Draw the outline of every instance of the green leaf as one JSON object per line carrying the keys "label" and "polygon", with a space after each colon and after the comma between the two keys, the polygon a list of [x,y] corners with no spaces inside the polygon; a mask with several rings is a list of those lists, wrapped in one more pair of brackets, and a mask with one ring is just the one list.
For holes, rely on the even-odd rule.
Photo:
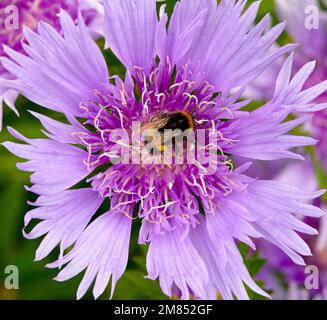
{"label": "green leaf", "polygon": [[145,272],[138,270],[127,270],[117,285],[115,294],[114,295],[114,299],[118,300],[135,299],[147,300],[152,299],[159,299],[157,300],[167,299],[167,297],[163,294],[159,285],[158,281],[154,281],[144,278],[146,274]]}

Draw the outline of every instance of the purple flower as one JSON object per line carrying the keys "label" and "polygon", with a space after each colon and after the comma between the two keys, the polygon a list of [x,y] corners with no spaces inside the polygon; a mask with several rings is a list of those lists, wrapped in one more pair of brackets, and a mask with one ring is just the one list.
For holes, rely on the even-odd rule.
{"label": "purple flower", "polygon": [[[277,6],[280,16],[288,21],[287,31],[300,46],[295,61],[297,71],[302,64],[310,60],[316,60],[317,68],[308,81],[308,85],[313,85],[318,83],[327,78],[327,13],[320,9],[319,0],[299,0],[293,1],[277,0]],[[327,173],[327,111],[325,110],[315,114],[312,120],[312,131],[315,137],[319,141],[317,147],[318,155]],[[326,103],[327,99],[326,93],[316,101]]]}
{"label": "purple flower", "polygon": [[[2,45],[5,45],[21,53],[25,52],[22,45],[23,35],[23,28],[29,28],[35,31],[39,21],[43,21],[49,24],[57,30],[61,29],[58,17],[59,9],[64,9],[71,15],[73,19],[77,19],[78,11],[82,14],[86,24],[94,35],[101,35],[101,29],[103,21],[103,8],[98,0],[2,0],[0,4],[0,26],[1,30],[0,35],[0,56],[6,55]],[[14,105],[18,93],[12,90],[2,91],[0,93],[0,132],[2,125],[2,105],[4,101],[17,115],[18,112]],[[0,63],[0,79],[13,79],[13,74],[9,73]]]}
{"label": "purple flower", "polygon": [[[305,87],[310,87],[319,83],[327,78],[327,13],[322,10],[318,0],[276,0],[277,12],[281,20],[287,20],[286,30],[289,34],[299,46],[294,57],[294,70],[298,72],[305,63],[312,60],[316,60],[316,68],[309,77]],[[310,123],[310,130],[318,141],[317,148],[318,155],[326,172],[327,172],[327,111],[323,110],[314,114],[312,121]],[[273,80],[278,73],[279,69],[282,64],[281,60],[271,66],[268,71],[255,81],[251,87],[250,93],[254,94],[258,98],[270,98],[273,93],[274,87]],[[326,103],[327,99],[327,94],[325,93],[316,100],[317,103]]]}
{"label": "purple flower", "polygon": [[[154,280],[158,278],[163,292],[171,298],[173,290],[179,290],[182,298],[215,299],[218,291],[224,299],[248,299],[245,284],[260,295],[268,296],[250,277],[236,244],[241,241],[255,249],[253,238],[263,238],[279,247],[296,263],[304,264],[303,256],[311,255],[310,249],[297,233],[316,234],[316,230],[303,223],[295,214],[320,218],[323,210],[302,201],[322,196],[323,191],[309,192],[275,181],[252,179],[245,174],[250,162],[238,167],[233,165],[234,156],[255,160],[304,159],[290,148],[315,144],[312,138],[289,135],[289,131],[308,120],[308,115],[292,121],[285,120],[291,112],[320,110],[323,106],[311,102],[327,89],[327,82],[301,90],[313,67],[311,62],[291,79],[292,54],[286,61],[276,81],[276,91],[272,100],[252,113],[241,110],[250,102],[239,99],[247,85],[277,59],[294,49],[294,45],[288,45],[274,51],[269,50],[283,30],[283,23],[266,32],[270,23],[268,16],[252,28],[259,4],[255,3],[244,12],[246,1],[223,0],[218,6],[215,0],[185,0],[177,3],[168,28],[163,5],[157,18],[155,1],[105,0],[105,41],[127,69],[123,81],[118,75],[109,75],[102,53],[90,37],[80,15],[77,27],[68,14],[62,11],[60,17],[63,37],[47,24],[41,22],[37,33],[25,29],[24,55],[5,46],[5,52],[10,58],[2,57],[3,66],[17,79],[0,81],[0,88],[18,91],[32,101],[66,116],[68,123],[62,123],[33,112],[46,129],[46,139],[28,139],[9,127],[11,134],[23,143],[4,142],[4,146],[11,152],[29,161],[18,164],[19,169],[32,172],[30,191],[39,195],[34,209],[27,213],[25,225],[32,219],[43,220],[26,236],[33,239],[45,235],[35,257],[39,261],[60,245],[60,256],[50,267],[63,267],[56,280],[64,281],[86,270],[78,292],[80,299],[95,280],[94,297],[102,294],[112,276],[112,295],[116,283],[126,268],[132,219],[142,219],[138,243],[149,244],[147,263],[148,277]],[[130,162],[132,155],[138,155],[137,143],[130,143],[129,137],[141,141],[133,133],[133,124],[138,121],[143,129],[164,122],[166,127],[187,126],[193,132],[205,131],[215,141],[201,146],[216,159],[207,165],[194,158],[192,162],[150,164],[143,160]],[[98,218],[92,219],[105,198],[110,198],[110,207]],[[129,154],[118,162],[113,151],[117,146]],[[126,140],[116,139],[111,135],[119,129],[127,134]],[[87,180],[89,188],[77,188],[76,183]],[[160,160],[166,149],[157,148]]]}
{"label": "purple flower", "polygon": [[[295,265],[281,250],[266,242],[259,240],[258,245],[261,255],[267,262],[257,277],[265,282],[265,288],[273,291],[272,297],[275,299],[305,300],[312,299],[327,299],[327,220],[325,214],[320,220],[309,218],[304,219],[304,222],[320,230],[318,238],[314,238],[306,236],[304,238],[315,255],[305,258],[306,264],[318,267],[319,273],[318,288],[305,288],[305,283],[306,279],[309,275],[305,272],[305,266]],[[308,191],[312,191],[317,188],[317,184],[313,164],[307,159],[306,161],[292,164],[285,165],[281,171],[273,177],[277,181],[289,183],[297,187],[301,187]],[[318,201],[314,202],[321,207],[327,213],[326,207]],[[311,204],[312,200],[307,203]],[[281,274],[283,278],[281,281]]]}
{"label": "purple flower", "polygon": [[[277,11],[281,20],[287,20],[287,31],[294,40],[300,44],[295,55],[294,63],[296,71],[300,70],[303,64],[311,60],[316,60],[316,68],[310,76],[305,87],[314,85],[327,78],[327,61],[326,57],[327,47],[327,15],[321,8],[317,0],[296,0],[292,1],[282,0],[276,0]],[[260,277],[270,284],[268,288],[278,292],[273,297],[294,299],[298,298],[313,298],[322,297],[326,299],[327,281],[327,224],[326,215],[318,223],[313,224],[320,229],[318,240],[306,239],[314,252],[314,258],[306,259],[307,263],[319,266],[320,276],[320,290],[304,290],[304,282],[306,275],[303,267],[296,266],[279,251],[266,244],[260,247],[267,259],[267,263]],[[317,184],[313,167],[310,161],[306,161],[306,164],[286,165],[279,175],[271,178],[287,180],[296,186],[313,186]],[[327,172],[327,114],[325,109],[314,114],[311,122],[307,127],[318,141],[317,147],[318,155],[326,172]],[[258,98],[267,98],[273,93],[274,87],[272,80],[282,62],[278,61],[259,79],[255,81],[252,91]],[[283,272],[290,287],[287,293],[278,282],[275,276],[276,272]],[[326,103],[327,95],[325,93],[315,100],[319,103]],[[312,224],[309,218],[304,221]],[[325,205],[321,204],[322,208],[326,211]]]}

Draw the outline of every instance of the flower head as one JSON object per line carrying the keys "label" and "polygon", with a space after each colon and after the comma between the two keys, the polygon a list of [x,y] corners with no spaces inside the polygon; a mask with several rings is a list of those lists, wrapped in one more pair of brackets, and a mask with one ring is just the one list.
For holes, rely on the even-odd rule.
{"label": "flower head", "polygon": [[[101,34],[102,14],[102,5],[96,0],[7,0],[3,0],[0,4],[0,25],[1,29],[0,36],[0,56],[6,55],[2,45],[5,45],[21,53],[25,53],[22,42],[24,37],[23,33],[23,29],[28,28],[32,30],[36,30],[40,21],[42,21],[52,26],[55,30],[60,31],[61,27],[58,17],[60,10],[63,9],[70,14],[73,19],[77,19],[78,11],[82,14],[86,24],[94,35]],[[18,113],[14,105],[18,93],[12,90],[0,91],[0,131],[2,124],[2,103],[3,101],[13,110]],[[10,73],[0,64],[0,78],[8,79],[12,79],[13,75]]]}
{"label": "flower head", "polygon": [[[185,0],[177,3],[167,30],[167,18],[163,5],[157,18],[156,1],[105,0],[105,31],[107,44],[126,67],[125,79],[109,74],[102,54],[87,32],[83,18],[79,16],[77,26],[65,11],[59,13],[63,37],[46,24],[40,24],[38,34],[26,28],[25,56],[5,46],[6,58],[2,58],[3,65],[17,80],[1,80],[0,88],[16,90],[39,105],[64,113],[69,123],[62,123],[33,112],[47,130],[45,139],[28,139],[9,127],[11,134],[24,143],[5,142],[4,147],[28,161],[17,165],[20,169],[32,172],[30,191],[40,195],[33,208],[25,217],[26,226],[33,219],[43,220],[26,237],[36,238],[46,234],[36,254],[36,260],[43,259],[59,244],[60,257],[48,267],[64,267],[56,279],[60,281],[66,280],[87,269],[78,291],[78,298],[82,297],[95,280],[93,293],[96,298],[103,292],[112,276],[112,291],[126,268],[132,220],[140,218],[142,225],[139,234],[139,244],[149,244],[147,259],[148,278],[158,279],[165,295],[172,296],[172,290],[179,290],[182,298],[215,299],[218,291],[224,299],[248,299],[244,284],[260,294],[268,296],[250,277],[236,245],[239,240],[256,249],[252,239],[262,237],[278,246],[296,263],[303,264],[302,256],[310,255],[310,249],[297,233],[316,234],[315,230],[296,217],[298,213],[306,216],[321,217],[322,210],[301,201],[319,197],[324,191],[308,192],[278,182],[252,179],[246,173],[250,163],[235,168],[232,157],[270,161],[284,158],[303,159],[290,148],[314,144],[314,139],[286,134],[308,119],[307,115],[292,121],[285,120],[291,112],[316,110],[324,107],[311,102],[327,89],[327,82],[302,91],[302,86],[309,74],[313,64],[308,65],[291,79],[292,54],[286,61],[276,81],[276,90],[274,99],[251,113],[242,110],[250,101],[240,99],[245,87],[268,66],[295,47],[291,44],[271,52],[269,49],[283,30],[283,23],[265,33],[269,25],[268,16],[252,29],[259,3],[254,3],[244,12],[246,1],[223,0],[218,6],[215,0]],[[176,140],[167,145],[162,130],[176,128],[194,138],[189,150],[183,139],[179,146]],[[106,197],[111,201],[107,212],[91,220]],[[149,141],[143,138],[148,128],[156,132]],[[201,150],[211,155],[208,162],[198,156]],[[196,156],[179,160],[179,156],[187,155],[195,148]],[[89,188],[77,188],[76,183],[87,180]],[[167,162],[166,154],[174,156],[173,162]],[[141,130],[133,131],[135,123]],[[205,138],[201,140],[200,133],[206,133]]]}

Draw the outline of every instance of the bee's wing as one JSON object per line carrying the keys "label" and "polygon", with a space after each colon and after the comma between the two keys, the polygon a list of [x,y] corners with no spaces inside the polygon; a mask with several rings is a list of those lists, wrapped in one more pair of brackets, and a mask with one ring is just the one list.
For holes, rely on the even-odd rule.
{"label": "bee's wing", "polygon": [[165,124],[166,126],[169,120],[169,117],[167,116],[163,117],[158,117],[154,118],[144,125],[144,129],[155,129],[159,130],[165,127]]}

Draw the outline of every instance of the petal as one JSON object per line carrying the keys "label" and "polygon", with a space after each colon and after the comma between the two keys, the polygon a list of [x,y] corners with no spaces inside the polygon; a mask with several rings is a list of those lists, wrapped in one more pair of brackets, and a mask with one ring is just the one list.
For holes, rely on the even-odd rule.
{"label": "petal", "polygon": [[[208,269],[211,284],[224,300],[233,300],[235,295],[240,300],[248,300],[249,298],[245,288],[244,283],[248,285],[252,290],[266,297],[270,297],[263,290],[258,287],[252,279],[246,268],[242,258],[234,241],[230,236],[226,237],[223,236],[224,230],[214,228],[210,221],[205,222],[205,219],[200,219],[202,220],[198,226],[193,230],[191,230],[191,236],[193,244],[200,254]],[[209,232],[214,232],[214,242],[210,236],[206,227],[206,222],[209,229],[213,229]],[[210,219],[215,219],[215,216],[210,216]],[[216,219],[219,220],[218,214]],[[225,241],[221,241],[223,237]]]}
{"label": "petal", "polygon": [[[95,279],[94,291],[93,292],[96,299],[104,292],[112,275],[111,296],[112,297],[116,283],[125,271],[128,259],[129,244],[132,220],[119,212],[107,212],[92,222],[79,238],[71,251],[63,257],[63,264],[68,263],[66,267],[60,272],[56,278],[57,281],[66,281],[86,269],[83,279],[78,289],[77,296],[78,299],[82,298]],[[47,266],[52,268],[60,265],[59,261]]]}
{"label": "petal", "polygon": [[305,200],[319,197],[325,192],[314,192],[304,191],[292,186],[286,185],[279,182],[272,181],[256,180],[249,184],[246,190],[234,193],[231,197],[235,197],[240,204],[248,210],[255,219],[252,223],[253,227],[267,240],[277,246],[282,250],[297,264],[305,264],[300,255],[306,256],[311,255],[309,247],[299,236],[297,232],[313,235],[317,234],[316,230],[305,224],[297,215],[305,216],[320,217],[323,215],[323,211],[315,206],[301,203]]}
{"label": "petal", "polygon": [[76,132],[85,131],[84,127],[80,125],[77,121],[72,125],[68,125],[58,121],[52,119],[36,112],[30,111],[31,114],[37,118],[48,132],[44,132],[49,138],[58,142],[66,144],[76,144],[80,143],[80,139],[75,135]]}
{"label": "petal", "polygon": [[33,219],[43,220],[28,234],[24,232],[25,236],[29,239],[34,239],[43,235],[47,234],[40,245],[36,252],[36,261],[42,260],[45,257],[60,243],[60,252],[62,257],[63,252],[73,244],[80,236],[94,214],[100,206],[103,200],[98,194],[91,189],[78,189],[65,191],[59,194],[48,196],[40,196],[35,205],[40,206],[28,212],[25,217],[25,228],[29,223]]}
{"label": "petal", "polygon": [[266,160],[275,160],[284,158],[299,159],[304,160],[302,156],[289,151],[292,148],[311,145],[315,145],[317,141],[308,137],[285,135],[288,132],[302,124],[309,121],[311,117],[305,116],[301,116],[297,119],[292,121],[285,121],[288,115],[294,112],[298,114],[312,112],[326,108],[326,104],[315,104],[313,101],[327,90],[327,80],[321,83],[302,91],[305,82],[309,78],[313,71],[315,63],[311,62],[303,66],[293,78],[290,77],[292,71],[293,55],[286,59],[277,79],[275,93],[273,99],[258,109],[250,113],[248,117],[238,119],[228,127],[236,134],[235,139],[237,140],[230,152],[236,155],[251,159]]}
{"label": "petal", "polygon": [[163,291],[167,296],[172,297],[172,290],[173,284],[177,286],[182,294],[181,299],[190,299],[190,289],[197,298],[206,299],[207,295],[206,287],[209,285],[209,276],[205,264],[197,251],[194,247],[189,237],[185,237],[183,228],[178,228],[164,234],[158,234],[152,237],[147,256],[147,263],[148,277],[153,280],[159,278],[161,287]]}
{"label": "petal", "polygon": [[17,80],[0,80],[0,91],[7,89],[12,89],[20,93],[33,102],[56,111],[77,116],[81,114],[80,103],[87,102],[94,97],[93,90],[107,91],[108,75],[106,63],[97,45],[91,38],[81,17],[77,26],[66,12],[62,11],[59,16],[63,33],[63,37],[49,25],[43,22],[39,23],[39,35],[28,29],[24,29],[24,35],[28,43],[23,45],[27,55],[18,53],[7,47],[5,49],[6,53],[12,59],[2,58],[3,65]]}
{"label": "petal", "polygon": [[249,116],[237,120],[232,123],[229,128],[235,135],[235,144],[231,147],[229,152],[235,155],[250,159],[265,160],[276,160],[286,158],[302,160],[304,158],[300,155],[289,151],[290,149],[301,146],[314,145],[317,141],[309,137],[286,135],[284,134],[301,124],[308,121],[311,117],[304,116],[292,121],[283,122],[288,112],[274,112],[272,108],[268,109],[260,108],[254,112],[250,113]]}
{"label": "petal", "polygon": [[326,108],[326,104],[316,104],[312,102],[327,90],[327,81],[324,81],[306,89],[302,90],[306,82],[312,74],[315,68],[316,62],[312,61],[306,64],[296,73],[292,79],[289,77],[292,71],[293,59],[293,55],[290,55],[286,60],[279,74],[277,79],[275,93],[273,99],[270,103],[273,106],[275,106],[276,110],[284,108],[291,112],[299,113],[300,112],[307,112],[320,110]]}
{"label": "petal", "polygon": [[323,256],[325,256],[327,252],[327,208],[324,204],[323,209],[325,214],[324,215],[321,219],[320,221],[319,232],[319,236],[317,240],[316,247],[317,252]]}
{"label": "petal", "polygon": [[[4,92],[0,93],[0,133],[2,130],[3,104],[5,103],[10,109],[16,113],[16,115],[20,115],[15,107],[15,102],[17,98],[18,95],[19,94],[12,90],[5,90]],[[0,79],[1,81],[1,77]]]}
{"label": "petal", "polygon": [[27,139],[14,130],[9,128],[9,133],[28,144],[21,144],[10,142],[2,143],[8,150],[19,157],[27,159],[30,161],[17,164],[17,167],[23,171],[34,172],[31,177],[31,181],[34,185],[29,190],[35,193],[51,195],[65,190],[73,186],[85,178],[89,173],[84,161],[88,156],[87,152],[79,148],[52,140],[46,139]]}
{"label": "petal", "polygon": [[217,7],[217,2],[213,0],[183,0],[177,7],[172,17],[167,40],[168,54],[173,64],[182,65],[189,65],[195,76],[202,75],[204,79],[210,82],[218,91],[227,92],[233,88],[245,85],[254,79],[276,60],[284,54],[294,49],[294,45],[289,45],[273,50],[269,50],[283,30],[285,24],[279,24],[269,31],[264,33],[268,28],[270,23],[268,15],[256,26],[252,28],[259,6],[259,1],[254,3],[243,13],[246,2],[223,0]]}
{"label": "petal", "polygon": [[162,17],[159,23],[156,11],[156,0],[104,0],[105,14],[105,35],[107,44],[126,67],[129,68],[138,67],[143,68],[144,73],[148,74],[158,52],[156,37],[160,37],[166,32],[165,25],[167,20],[166,16]]}
{"label": "petal", "polygon": [[94,39],[98,38],[99,36],[103,36],[104,11],[104,9],[102,3],[98,0],[80,0],[79,3],[79,11],[81,11],[83,17],[84,17],[84,15],[87,20],[86,24],[91,34]]}

